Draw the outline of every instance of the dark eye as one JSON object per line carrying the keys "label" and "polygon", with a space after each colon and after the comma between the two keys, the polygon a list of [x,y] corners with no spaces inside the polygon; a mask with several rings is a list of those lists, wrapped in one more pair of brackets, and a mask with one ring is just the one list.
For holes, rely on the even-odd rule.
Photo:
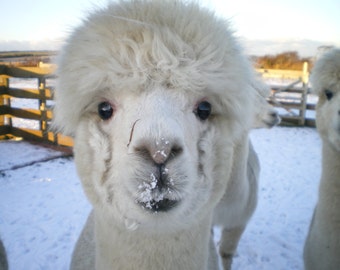
{"label": "dark eye", "polygon": [[109,102],[101,102],[98,106],[98,113],[101,119],[106,120],[110,119],[112,117],[114,110],[112,106]]}
{"label": "dark eye", "polygon": [[324,93],[327,99],[327,100],[331,100],[333,97],[333,92],[330,90],[326,89],[325,91],[324,89]]}
{"label": "dark eye", "polygon": [[203,101],[199,103],[195,111],[195,114],[202,120],[207,120],[211,113],[211,105],[210,103],[206,101]]}

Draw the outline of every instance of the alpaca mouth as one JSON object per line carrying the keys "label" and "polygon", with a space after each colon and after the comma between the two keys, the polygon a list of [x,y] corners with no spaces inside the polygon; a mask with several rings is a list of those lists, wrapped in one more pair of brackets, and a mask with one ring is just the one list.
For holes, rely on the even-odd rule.
{"label": "alpaca mouth", "polygon": [[136,201],[142,208],[154,212],[164,212],[168,211],[172,209],[178,205],[180,201],[175,195],[177,193],[173,189],[168,186],[162,186],[161,188],[153,182],[149,183],[144,183],[139,186],[140,193],[139,197]]}
{"label": "alpaca mouth", "polygon": [[177,195],[176,189],[172,178],[168,176],[166,167],[165,169],[163,166],[158,175],[157,173],[150,173],[150,180],[144,181],[138,186],[139,195],[136,201],[144,209],[149,210],[153,212],[165,212],[170,210],[177,206],[180,200]]}
{"label": "alpaca mouth", "polygon": [[147,209],[153,212],[166,212],[170,210],[178,205],[179,201],[175,200],[167,199],[163,199],[163,200],[156,201],[158,200],[153,200],[145,202],[139,202],[140,205],[145,209]]}
{"label": "alpaca mouth", "polygon": [[277,114],[279,113],[274,112],[270,114],[270,119],[268,120],[269,119],[265,119],[264,118],[263,123],[269,128],[273,127],[277,125],[281,122],[281,119],[279,115]]}

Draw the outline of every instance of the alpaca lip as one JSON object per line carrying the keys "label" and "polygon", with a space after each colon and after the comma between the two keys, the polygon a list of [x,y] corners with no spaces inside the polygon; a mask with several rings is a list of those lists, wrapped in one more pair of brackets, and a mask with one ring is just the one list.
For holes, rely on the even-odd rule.
{"label": "alpaca lip", "polygon": [[179,201],[175,200],[167,199],[165,197],[165,199],[157,201],[156,200],[152,200],[147,202],[139,202],[139,203],[143,208],[151,211],[156,213],[157,212],[166,212],[170,210],[178,205]]}
{"label": "alpaca lip", "polygon": [[140,205],[141,205],[143,209],[149,210],[153,212],[164,212],[168,211],[173,208],[179,203],[179,199],[174,196],[175,192],[172,188],[167,185],[158,186],[156,182],[144,182],[138,187],[140,191],[139,198],[135,201]]}
{"label": "alpaca lip", "polygon": [[273,127],[279,124],[281,121],[280,117],[276,117],[276,118],[273,119],[275,120],[263,120],[263,123],[269,128]]}

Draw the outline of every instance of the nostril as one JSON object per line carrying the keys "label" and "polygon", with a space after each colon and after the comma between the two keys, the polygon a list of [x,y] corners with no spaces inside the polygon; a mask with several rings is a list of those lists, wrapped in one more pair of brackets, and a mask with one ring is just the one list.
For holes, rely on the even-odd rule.
{"label": "nostril", "polygon": [[142,147],[134,147],[134,151],[140,158],[149,160],[150,158],[150,154],[149,150],[145,147],[144,146]]}
{"label": "nostril", "polygon": [[178,156],[183,152],[183,148],[177,145],[174,145],[176,146],[172,147],[169,158],[174,158]]}
{"label": "nostril", "polygon": [[271,112],[270,111],[269,115],[275,118],[278,117],[278,113],[275,111]]}

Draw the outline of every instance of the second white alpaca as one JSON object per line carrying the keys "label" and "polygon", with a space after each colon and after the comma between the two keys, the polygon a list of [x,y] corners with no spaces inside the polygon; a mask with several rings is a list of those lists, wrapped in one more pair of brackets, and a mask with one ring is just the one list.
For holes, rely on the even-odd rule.
{"label": "second white alpaca", "polygon": [[318,270],[323,269],[332,270],[336,270],[340,269],[340,49],[333,49],[320,58],[315,65],[313,70],[311,79],[313,90],[319,97],[319,99],[316,110],[317,111],[316,122],[317,128],[322,139],[322,173],[319,190],[319,196],[317,205],[315,209],[304,251],[304,261],[306,270]]}

